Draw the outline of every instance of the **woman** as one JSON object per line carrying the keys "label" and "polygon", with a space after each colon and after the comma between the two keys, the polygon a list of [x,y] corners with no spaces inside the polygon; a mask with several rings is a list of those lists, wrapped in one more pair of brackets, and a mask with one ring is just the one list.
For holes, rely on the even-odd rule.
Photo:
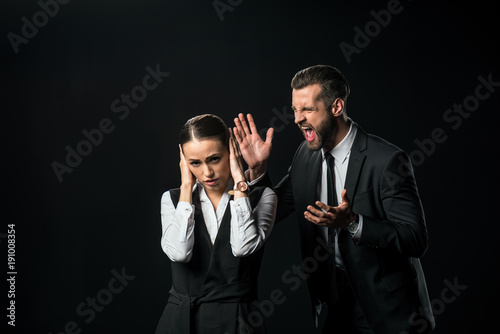
{"label": "woman", "polygon": [[156,334],[177,333],[181,334],[198,333],[216,334],[265,333],[257,305],[257,279],[263,252],[263,245],[273,226],[276,212],[277,197],[270,188],[260,188],[250,189],[246,181],[239,148],[230,131],[222,120],[215,115],[207,114],[189,119],[181,130],[179,138],[181,181],[181,188],[170,190],[163,194],[161,201],[162,235],[161,246],[172,262],[172,287],[167,305],[157,327]]}

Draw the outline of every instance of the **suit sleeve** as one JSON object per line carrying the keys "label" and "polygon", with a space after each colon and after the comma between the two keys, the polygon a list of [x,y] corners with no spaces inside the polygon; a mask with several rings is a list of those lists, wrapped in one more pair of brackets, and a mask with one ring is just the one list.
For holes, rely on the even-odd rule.
{"label": "suit sleeve", "polygon": [[410,257],[421,257],[426,251],[428,244],[428,237],[424,214],[410,160],[404,152],[398,150],[389,159],[381,175],[379,192],[382,206],[386,219],[380,220],[363,215],[363,230],[358,244],[367,246],[394,249],[402,255]]}
{"label": "suit sleeve", "polygon": [[276,216],[276,222],[283,220],[295,211],[294,198],[293,194],[291,172],[293,164],[289,168],[287,173],[285,176],[274,189],[277,195],[278,199],[278,204]]}
{"label": "suit sleeve", "polygon": [[272,188],[276,194],[278,199],[277,200],[278,205],[276,211],[276,223],[284,219],[291,214],[294,210],[294,200],[291,179],[290,172],[293,167],[290,166],[286,175],[279,183],[276,187],[273,188],[272,183],[268,171],[267,171],[257,180],[250,183],[251,186],[258,187],[262,186]]}

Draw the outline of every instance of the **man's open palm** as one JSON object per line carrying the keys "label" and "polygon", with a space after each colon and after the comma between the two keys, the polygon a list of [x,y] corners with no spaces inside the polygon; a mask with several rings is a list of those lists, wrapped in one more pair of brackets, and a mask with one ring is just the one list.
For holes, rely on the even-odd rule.
{"label": "man's open palm", "polygon": [[246,120],[244,115],[240,113],[234,120],[236,126],[233,131],[239,144],[242,155],[250,170],[259,171],[259,174],[263,173],[267,165],[267,161],[269,158],[272,146],[272,141],[274,130],[273,128],[268,129],[265,142],[263,141],[258,132],[255,123],[251,114],[248,114]]}

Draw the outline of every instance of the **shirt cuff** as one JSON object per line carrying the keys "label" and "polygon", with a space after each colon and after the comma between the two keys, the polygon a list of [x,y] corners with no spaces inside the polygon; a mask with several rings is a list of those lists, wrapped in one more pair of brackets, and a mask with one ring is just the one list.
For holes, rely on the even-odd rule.
{"label": "shirt cuff", "polygon": [[[267,172],[267,169],[264,173],[254,180],[249,182],[249,186],[253,186],[254,185],[262,179]],[[248,181],[250,178],[250,171],[247,169],[245,172],[245,176]]]}
{"label": "shirt cuff", "polygon": [[179,241],[182,243],[186,242],[187,238],[191,233],[193,229],[194,225],[194,205],[188,202],[184,202],[180,201],[182,202],[178,202],[175,213],[175,217],[180,233],[179,235],[180,239]]}
{"label": "shirt cuff", "polygon": [[251,208],[250,201],[248,197],[242,197],[237,199],[231,203],[232,208],[233,208],[237,223],[237,229],[238,229],[237,233],[240,240],[244,241],[246,238],[246,224],[250,220]]}
{"label": "shirt cuff", "polygon": [[352,238],[356,241],[360,241],[359,240],[361,237],[362,230],[363,224],[363,216],[360,214],[358,214],[358,228],[356,232],[353,236]]}

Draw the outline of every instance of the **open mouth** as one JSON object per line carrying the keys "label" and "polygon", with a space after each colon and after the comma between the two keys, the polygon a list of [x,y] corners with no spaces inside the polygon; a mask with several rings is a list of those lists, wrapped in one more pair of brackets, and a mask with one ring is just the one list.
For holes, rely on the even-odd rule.
{"label": "open mouth", "polygon": [[306,126],[301,126],[301,128],[304,132],[305,137],[308,142],[312,142],[316,137],[316,134],[313,128]]}
{"label": "open mouth", "polygon": [[219,179],[209,179],[211,180],[207,180],[206,179],[205,184],[209,186],[213,186],[216,185],[216,184],[218,180]]}

